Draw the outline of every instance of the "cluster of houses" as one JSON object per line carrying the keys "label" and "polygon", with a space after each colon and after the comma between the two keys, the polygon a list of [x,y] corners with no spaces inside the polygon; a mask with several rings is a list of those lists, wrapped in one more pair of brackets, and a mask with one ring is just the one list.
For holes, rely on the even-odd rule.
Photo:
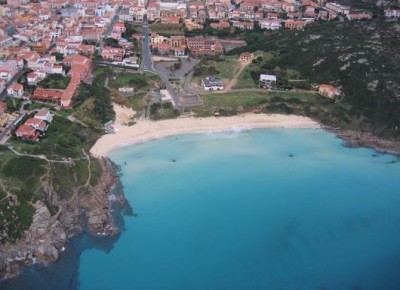
{"label": "cluster of houses", "polygon": [[[127,31],[123,21],[142,21],[145,14],[150,21],[157,21],[167,24],[175,24],[184,23],[188,30],[203,29],[206,20],[211,20],[211,27],[217,29],[227,29],[231,27],[242,29],[254,29],[256,20],[263,29],[277,29],[284,27],[291,29],[300,29],[316,19],[334,19],[340,14],[351,20],[360,19],[368,19],[372,17],[370,13],[358,11],[353,11],[351,7],[324,0],[209,0],[205,1],[135,0],[104,0],[100,1],[88,0],[49,0],[45,1],[7,0],[7,5],[0,5],[0,56],[5,56],[33,51],[41,54],[49,52],[57,52],[64,55],[80,54],[89,57],[96,51],[93,43],[98,43],[112,24],[110,37],[120,40],[119,45],[126,50],[131,43],[123,41],[122,34]],[[386,9],[384,14],[388,17],[400,17],[399,9]],[[44,62],[39,65],[46,66],[46,70],[59,69]],[[113,22],[117,17],[118,23]]]}
{"label": "cluster of houses", "polygon": [[80,55],[73,55],[64,57],[63,62],[65,66],[70,68],[67,74],[71,79],[66,89],[65,90],[51,89],[36,88],[31,97],[32,100],[44,102],[48,102],[59,106],[63,109],[67,109],[72,107],[72,103],[73,97],[77,92],[78,87],[81,82],[89,82],[91,78],[92,67],[92,63],[90,59],[84,56]]}
{"label": "cluster of houses", "polygon": [[167,37],[153,33],[151,33],[150,42],[151,47],[154,54],[163,55],[173,55],[177,57],[184,56],[186,55],[187,44],[186,43],[186,38],[182,35]]}
{"label": "cluster of houses", "polygon": [[150,39],[150,43],[152,50],[154,54],[163,55],[172,55],[178,57],[186,56],[189,51],[192,56],[210,55],[213,56],[224,55],[224,48],[219,38],[217,37],[207,37],[203,36],[187,37],[180,35],[168,37],[152,33]]}
{"label": "cluster of houses", "polygon": [[53,116],[48,109],[40,109],[32,118],[28,118],[23,124],[19,126],[15,132],[16,136],[27,140],[38,141],[40,137],[44,135],[50,124],[52,122]]}
{"label": "cluster of houses", "polygon": [[[30,97],[34,101],[48,102],[56,105],[63,109],[67,109],[72,107],[72,103],[73,97],[77,92],[78,87],[81,82],[86,82],[90,81],[92,68],[92,64],[91,59],[81,55],[72,55],[64,57],[63,61],[63,65],[54,65],[55,59],[52,57],[40,57],[36,52],[32,52],[18,56],[21,60],[25,60],[28,66],[32,71],[26,75],[27,85],[36,85],[49,74],[57,74],[66,75],[71,78],[66,90],[36,88]],[[13,70],[16,61],[11,59],[1,62],[0,63],[0,77],[2,71],[4,76],[0,80],[0,93],[6,89],[8,96],[16,98],[22,98],[24,95],[24,87],[22,84],[15,82],[14,78],[23,67]],[[45,68],[49,66],[48,64],[46,67],[34,65],[38,62],[33,62],[33,66],[28,60],[32,60],[31,56],[36,56],[34,59],[38,58],[40,63],[49,63],[53,69],[49,70]],[[68,74],[65,74],[63,66],[69,68]],[[6,87],[6,82],[9,85]]]}
{"label": "cluster of houses", "polygon": [[[127,66],[138,66],[138,59],[126,52],[132,48],[132,43],[123,38],[126,29],[124,21],[142,21],[145,15],[151,21],[157,21],[163,24],[184,24],[189,31],[203,29],[207,19],[211,21],[210,27],[216,29],[228,29],[233,28],[251,30],[255,28],[256,22],[263,29],[275,30],[284,27],[288,29],[302,29],[309,23],[317,19],[331,20],[340,16],[351,20],[368,19],[373,16],[367,12],[353,10],[351,7],[324,0],[210,0],[203,1],[139,0],[48,0],[44,1],[8,0],[0,6],[0,80],[0,94],[6,89],[9,96],[19,98],[24,96],[24,85],[15,82],[22,70],[27,67],[32,71],[27,74],[27,85],[35,85],[50,74],[68,75],[72,80],[64,91],[39,88],[33,92],[31,99],[38,101],[50,102],[64,108],[70,108],[80,82],[90,82],[91,70],[91,57],[96,53],[96,46],[106,34],[118,42],[118,47],[105,46],[101,51],[101,58]],[[217,56],[225,52],[219,38],[200,36],[193,37],[175,36],[167,37],[151,34],[151,45],[153,52],[163,55],[184,56],[189,52],[194,56],[207,55]],[[387,8],[383,11],[387,17],[400,18],[400,9]],[[56,54],[64,56],[63,63],[57,62]],[[65,67],[70,68],[67,74]]]}
{"label": "cluster of houses", "polygon": [[[186,1],[150,0],[146,11],[143,1],[138,0],[138,5],[134,8],[126,6],[122,6],[124,12],[120,19],[125,19],[141,21],[146,13],[150,21],[158,21],[165,24],[178,24],[183,23],[189,31],[203,29],[207,19],[212,21],[210,26],[215,29],[228,29],[232,27],[242,29],[254,30],[255,22],[258,22],[261,28],[274,30],[284,27],[290,29],[302,29],[304,26],[317,19],[329,20],[336,19],[340,14],[350,20],[369,19],[373,16],[367,12],[352,10],[351,7],[342,5],[324,0],[302,0],[298,1],[290,0],[222,0],[192,1],[186,4]],[[387,12],[387,17],[397,17],[393,9]],[[125,17],[130,14],[130,18]]]}
{"label": "cluster of houses", "polygon": [[23,60],[18,58],[16,60],[15,56],[14,58],[10,58],[4,61],[0,61],[0,93],[9,88],[10,92],[14,92],[15,89],[19,89],[19,86],[10,86],[12,82],[13,79],[16,78],[23,68],[24,66]]}

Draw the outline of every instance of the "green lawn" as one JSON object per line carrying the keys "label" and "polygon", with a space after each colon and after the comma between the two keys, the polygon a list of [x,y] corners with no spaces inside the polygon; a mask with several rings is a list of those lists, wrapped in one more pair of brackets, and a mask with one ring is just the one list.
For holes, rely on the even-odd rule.
{"label": "green lawn", "polygon": [[159,76],[149,73],[145,73],[137,72],[139,73],[123,72],[116,72],[115,77],[109,78],[109,87],[117,89],[124,86],[130,86],[134,87],[136,91],[143,90],[147,91],[151,85],[159,81]]}
{"label": "green lawn", "polygon": [[15,149],[19,152],[23,153],[39,155],[42,154],[51,159],[59,159],[63,157],[68,157],[75,158],[83,156],[82,149],[88,151],[94,143],[99,137],[102,131],[97,130],[85,127],[75,122],[72,122],[62,117],[55,116],[44,137],[38,142],[27,142],[23,141],[19,138],[13,137],[10,141]]}
{"label": "green lawn", "polygon": [[54,89],[65,89],[68,85],[70,82],[70,78],[68,77],[57,74],[53,74],[49,75],[44,79],[37,84],[38,87]]}
{"label": "green lawn", "polygon": [[142,110],[143,105],[143,99],[146,94],[144,93],[138,93],[140,94],[136,94],[133,96],[128,97],[128,103],[129,105],[134,111],[139,112]]}
{"label": "green lawn", "polygon": [[[0,209],[2,221],[4,227],[0,236],[0,243],[7,241],[14,241],[20,238],[24,230],[28,229],[31,223],[34,211],[33,207],[29,205],[29,201],[34,201],[38,194],[41,194],[40,187],[40,179],[46,172],[47,168],[47,164],[44,160],[28,157],[19,157],[2,145],[0,148],[0,179],[3,186],[12,194],[18,198],[18,204],[10,205],[8,199],[3,200],[0,204]],[[5,197],[5,193],[1,187],[1,198]]]}
{"label": "green lawn", "polygon": [[170,24],[154,23],[149,26],[151,31],[161,35],[169,36],[174,35],[183,35],[184,33],[184,28],[183,24]]}
{"label": "green lawn", "polygon": [[249,65],[249,66],[245,68],[243,72],[239,75],[237,82],[233,88],[234,89],[254,88],[257,88],[258,86],[258,85],[253,79],[250,73],[252,69],[252,64]]}
{"label": "green lawn", "polygon": [[243,111],[257,110],[261,106],[272,103],[282,102],[297,105],[296,103],[312,105],[319,102],[321,98],[317,95],[308,93],[288,91],[276,92],[272,92],[264,91],[266,92],[243,91],[241,92],[233,92],[218,94],[207,94],[201,95],[204,102],[204,105],[194,108],[194,112],[201,116],[207,116],[213,114],[214,111],[223,111],[228,115],[233,115]]}
{"label": "green lawn", "polygon": [[238,60],[236,56],[227,56],[224,61],[215,61],[210,65],[212,65],[220,72],[216,75],[222,78],[232,79],[239,69],[239,65]]}

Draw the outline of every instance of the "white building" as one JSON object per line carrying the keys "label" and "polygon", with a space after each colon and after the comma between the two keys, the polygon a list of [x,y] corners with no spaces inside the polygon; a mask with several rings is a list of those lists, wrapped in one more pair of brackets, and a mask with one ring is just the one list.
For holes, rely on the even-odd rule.
{"label": "white building", "polygon": [[271,88],[276,85],[277,77],[275,75],[261,74],[259,79],[259,83],[260,87],[267,88]]}
{"label": "white building", "polygon": [[10,85],[9,85],[7,89],[7,94],[11,97],[17,98],[21,98],[23,94],[24,90],[22,85],[18,83],[14,83]]}
{"label": "white building", "polygon": [[395,18],[399,17],[400,19],[400,9],[385,9],[384,12],[386,17],[397,17]]}
{"label": "white building", "polygon": [[279,30],[281,27],[282,26],[280,21],[275,19],[263,19],[265,20],[261,20],[259,23],[261,29],[275,30]]}
{"label": "white building", "polygon": [[218,78],[212,77],[208,77],[204,79],[202,79],[202,84],[203,88],[207,91],[211,91],[222,90],[224,89],[224,87],[221,80]]}
{"label": "white building", "polygon": [[35,119],[37,119],[51,123],[53,119],[53,114],[51,114],[49,110],[46,108],[39,110],[34,116]]}

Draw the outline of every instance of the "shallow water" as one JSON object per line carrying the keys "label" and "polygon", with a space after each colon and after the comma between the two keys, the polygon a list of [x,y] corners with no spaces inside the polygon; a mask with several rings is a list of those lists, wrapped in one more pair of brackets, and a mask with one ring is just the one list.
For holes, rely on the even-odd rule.
{"label": "shallow water", "polygon": [[80,239],[80,249],[89,248],[76,255],[74,272],[69,270],[71,288],[88,289],[400,289],[400,166],[395,156],[380,154],[368,149],[352,149],[341,146],[341,140],[329,133],[313,129],[263,129],[240,132],[188,135],[163,139],[120,149],[111,153],[110,158],[122,166],[124,191],[136,215],[125,217],[125,230],[112,247],[105,251],[99,247],[90,247],[94,240]]}

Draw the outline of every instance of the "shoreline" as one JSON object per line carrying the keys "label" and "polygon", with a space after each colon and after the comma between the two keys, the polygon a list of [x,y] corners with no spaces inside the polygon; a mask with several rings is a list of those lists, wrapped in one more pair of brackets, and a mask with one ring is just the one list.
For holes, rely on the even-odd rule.
{"label": "shoreline", "polygon": [[322,124],[317,121],[307,117],[296,115],[246,113],[228,117],[206,117],[202,118],[194,117],[180,117],[175,119],[171,119],[156,121],[145,120],[141,119],[131,126],[126,125],[131,121],[135,113],[132,109],[113,103],[114,109],[116,113],[116,120],[113,127],[118,131],[114,134],[103,135],[93,146],[90,151],[93,156],[98,157],[106,157],[108,153],[118,148],[154,140],[166,137],[179,135],[230,131],[248,129],[271,128],[309,128],[322,129],[333,133],[339,138],[343,140],[343,145],[352,148],[357,148],[361,147],[370,148],[380,153],[384,153],[400,155],[400,141],[384,139],[367,132],[362,132],[336,128]]}
{"label": "shoreline", "polygon": [[332,128],[328,126],[321,126],[321,128],[329,132],[333,133],[339,138],[343,140],[343,145],[350,148],[358,148],[363,147],[372,149],[379,153],[392,154],[398,156],[400,155],[400,141],[391,140],[380,138],[370,133],[366,132],[362,132],[337,128]]}
{"label": "shoreline", "polygon": [[117,119],[115,125],[116,133],[103,135],[94,145],[90,151],[93,156],[100,157],[106,157],[108,153],[118,148],[145,142],[166,137],[179,135],[237,130],[265,128],[321,128],[319,123],[309,118],[295,115],[268,114],[246,114],[228,117],[208,117],[204,118],[186,117],[158,121],[140,120],[135,124],[131,126],[126,126],[120,119],[119,115],[123,114],[126,121],[127,109],[114,105],[117,115]]}

